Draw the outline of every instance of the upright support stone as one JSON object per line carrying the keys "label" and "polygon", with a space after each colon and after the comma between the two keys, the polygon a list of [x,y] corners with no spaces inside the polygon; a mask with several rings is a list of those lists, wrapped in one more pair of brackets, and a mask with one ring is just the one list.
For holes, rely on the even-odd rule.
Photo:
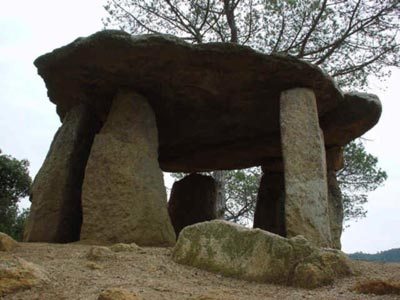
{"label": "upright support stone", "polygon": [[215,181],[212,177],[198,174],[191,174],[176,182],[173,185],[168,206],[169,213],[177,236],[184,227],[197,223],[217,219],[217,185]]}
{"label": "upright support stone", "polygon": [[279,235],[284,237],[286,236],[284,206],[284,175],[282,171],[270,171],[263,168],[264,173],[261,179],[260,186],[258,191],[257,202],[255,211],[253,227],[262,229]]}
{"label": "upright support stone", "polygon": [[108,243],[124,242],[126,243],[135,242],[140,245],[157,246],[173,245],[175,241],[175,234],[167,212],[166,193],[163,180],[163,175],[158,163],[158,134],[154,112],[145,98],[133,92],[120,92],[113,100],[112,106],[107,119],[99,134],[95,138],[85,172],[82,196],[83,221],[81,233],[81,240],[91,240]]}
{"label": "upright support stone", "polygon": [[334,147],[326,150],[327,165],[328,195],[329,209],[329,213],[330,225],[332,241],[332,247],[337,249],[341,249],[341,236],[343,229],[343,200],[341,191],[337,180],[336,173],[339,169],[343,168],[343,149],[340,147]]}
{"label": "upright support stone", "polygon": [[326,161],[323,137],[319,124],[315,95],[312,90],[299,88],[282,92],[280,100],[280,116],[282,151],[284,166],[285,188],[285,216],[286,232],[288,237],[302,235],[317,245],[325,247],[331,246],[331,235],[329,222]]}
{"label": "upright support stone", "polygon": [[25,227],[24,240],[34,242],[71,242],[79,240],[82,220],[81,201],[81,190],[86,164],[95,133],[99,130],[100,124],[91,111],[82,104],[73,108],[68,112],[54,138],[46,158],[33,183],[31,190],[30,199],[32,203],[28,220]]}

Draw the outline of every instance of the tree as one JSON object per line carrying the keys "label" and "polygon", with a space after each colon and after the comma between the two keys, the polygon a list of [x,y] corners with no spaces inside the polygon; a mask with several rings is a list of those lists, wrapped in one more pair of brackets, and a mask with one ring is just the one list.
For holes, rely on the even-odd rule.
{"label": "tree", "polygon": [[400,27],[399,16],[400,1],[394,0],[225,0],[108,0],[105,6],[109,16],[103,20],[106,27],[117,27],[133,34],[152,33],[162,33],[173,34],[193,43],[199,43],[220,41],[248,45],[265,53],[285,53],[310,62],[323,68],[343,87],[360,88],[366,87],[368,74],[373,74],[381,78],[389,75],[386,66],[400,66],[398,31]]}
{"label": "tree", "polygon": [[1,149],[0,152],[0,232],[6,233],[19,240],[22,238],[22,232],[24,223],[28,212],[25,210],[20,213],[18,210],[18,203],[21,198],[28,196],[31,183],[31,179],[28,172],[29,162],[26,160],[18,160],[8,155],[1,154]]}
{"label": "tree", "polygon": [[[173,34],[191,43],[218,42],[231,42],[250,46],[262,52],[286,54],[305,60],[319,66],[335,79],[342,88],[367,88],[367,76],[372,73],[379,78],[386,78],[390,73],[387,67],[400,66],[400,47],[398,33],[400,26],[399,14],[400,2],[396,0],[210,0],[108,0],[105,8],[109,15],[103,21],[106,27],[116,27],[134,34],[153,33]],[[369,190],[361,190],[355,181],[343,181],[345,212],[347,218],[363,217],[362,205],[366,200],[366,192],[376,189],[386,178],[386,174],[379,169],[374,174],[378,177],[367,185]],[[238,173],[218,173],[214,174],[225,187],[224,195],[229,198],[230,183],[239,188],[243,188],[232,179],[241,178],[241,171],[234,171]],[[377,167],[365,151],[359,153],[366,161],[374,171]],[[226,206],[227,212],[235,210],[244,211],[228,200]],[[346,147],[346,165],[352,161],[349,157],[351,148]],[[250,203],[244,194],[242,200],[237,199],[238,203]],[[359,168],[360,177],[368,175]],[[230,217],[237,220],[234,212]],[[362,145],[355,143],[356,148]]]}
{"label": "tree", "polygon": [[364,218],[367,212],[363,206],[368,201],[367,193],[371,192],[380,187],[387,178],[387,173],[377,166],[378,159],[371,154],[367,153],[361,140],[359,139],[346,145],[344,151],[344,168],[338,171],[337,176],[339,185],[342,191],[344,212],[344,217],[345,221],[352,219]]}
{"label": "tree", "polygon": [[262,173],[261,168],[257,167],[241,170],[234,170],[225,172],[226,183],[225,190],[226,205],[225,214],[225,219],[237,223],[244,225],[253,224],[253,218],[256,205],[258,190]]}

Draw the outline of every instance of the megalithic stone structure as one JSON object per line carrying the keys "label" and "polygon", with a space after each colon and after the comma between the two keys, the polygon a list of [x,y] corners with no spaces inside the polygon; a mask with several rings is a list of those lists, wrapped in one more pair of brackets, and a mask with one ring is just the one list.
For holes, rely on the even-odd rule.
{"label": "megalithic stone structure", "polygon": [[81,190],[86,164],[95,134],[100,128],[100,123],[88,106],[81,104],[71,109],[64,118],[62,125],[56,133],[47,156],[32,185],[30,199],[32,203],[29,217],[24,232],[24,241],[54,242],[59,243],[78,241],[80,237],[80,229],[82,220],[81,199]]}
{"label": "megalithic stone structure", "polygon": [[[105,30],[75,41],[40,57],[35,62],[39,74],[45,81],[49,97],[63,123],[53,142],[49,154],[32,187],[32,208],[25,234],[27,241],[67,242],[84,239],[107,243],[118,242],[136,242],[143,245],[171,245],[175,240],[174,230],[168,216],[166,198],[161,171],[190,173],[240,169],[263,165],[264,177],[261,183],[255,222],[260,227],[289,237],[300,233],[317,245],[338,247],[340,215],[340,204],[333,169],[328,166],[328,188],[324,149],[340,148],[363,134],[377,123],[381,114],[381,103],[375,95],[355,93],[343,93],[329,76],[318,67],[290,56],[278,55],[264,55],[247,47],[235,44],[217,43],[194,45],[168,35],[143,35],[133,36],[123,31]],[[272,170],[267,166],[270,161],[282,161],[280,170]],[[127,92],[116,94],[123,87]]]}
{"label": "megalithic stone structure", "polygon": [[285,182],[285,225],[287,237],[302,235],[319,246],[331,247],[331,234],[329,221],[326,161],[324,142],[322,132],[319,125],[316,99],[313,90],[302,88],[297,88],[282,92],[280,100],[280,116],[282,151]]}
{"label": "megalithic stone structure", "polygon": [[86,168],[82,191],[82,201],[83,221],[81,231],[81,240],[91,240],[108,243],[113,242],[134,242],[140,245],[153,246],[166,246],[175,244],[175,234],[167,212],[167,201],[162,172],[158,163],[158,135],[155,117],[152,109],[144,97],[134,92],[119,92],[113,99],[112,106],[105,123],[99,134],[95,137]]}

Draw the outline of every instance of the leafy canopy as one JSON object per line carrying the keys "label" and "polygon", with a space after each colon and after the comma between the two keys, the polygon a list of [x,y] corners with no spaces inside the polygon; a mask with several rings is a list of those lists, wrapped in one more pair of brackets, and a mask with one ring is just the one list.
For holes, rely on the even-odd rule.
{"label": "leafy canopy", "polygon": [[18,203],[21,198],[28,196],[31,183],[31,179],[28,172],[29,162],[26,160],[18,160],[8,155],[2,154],[0,149],[0,231],[8,234],[17,239],[21,239],[22,235],[23,224],[28,212],[26,210],[19,214],[18,207]]}

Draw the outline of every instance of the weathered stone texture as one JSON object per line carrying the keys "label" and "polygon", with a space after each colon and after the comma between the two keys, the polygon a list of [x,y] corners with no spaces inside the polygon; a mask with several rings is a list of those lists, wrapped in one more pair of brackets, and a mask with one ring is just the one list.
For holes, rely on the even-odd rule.
{"label": "weathered stone texture", "polygon": [[81,239],[91,240],[114,243],[119,242],[129,243],[134,242],[140,245],[171,245],[175,243],[175,234],[168,215],[167,208],[166,193],[163,180],[163,175],[158,164],[158,142],[157,129],[153,111],[145,99],[140,95],[129,92],[121,92],[115,97],[106,122],[100,132],[95,138],[85,172],[85,177],[82,190],[82,199],[83,221],[81,233]]}
{"label": "weathered stone texture", "polygon": [[320,249],[316,247],[301,236],[288,239],[269,232],[258,229],[249,229],[227,221],[215,220],[213,221],[200,223],[184,228],[179,237],[173,253],[173,258],[176,262],[196,267],[229,276],[252,281],[264,282],[298,286],[306,288],[313,288],[331,283],[337,277],[353,274],[348,259],[342,252],[334,250]]}
{"label": "weathered stone texture", "polygon": [[32,185],[30,199],[32,203],[30,213],[24,234],[24,241],[57,242],[70,242],[79,240],[82,219],[81,202],[81,188],[86,164],[95,133],[99,130],[100,124],[89,108],[82,104],[72,108],[66,115],[61,126],[55,136],[47,156]]}
{"label": "weathered stone texture", "polygon": [[328,193],[329,211],[329,215],[330,227],[331,231],[332,247],[337,249],[341,249],[341,237],[343,229],[343,217],[344,219],[343,210],[343,200],[342,195],[336,176],[336,171],[328,170],[327,176],[328,182]]}
{"label": "weathered stone texture", "polygon": [[31,288],[34,286],[44,283],[48,281],[48,277],[46,273],[42,269],[42,268],[21,258],[5,255],[7,256],[0,256],[0,297],[18,291]]}
{"label": "weathered stone texture", "polygon": [[143,298],[134,294],[133,294],[128,291],[124,289],[118,288],[109,288],[101,293],[97,299],[98,300],[142,300]]}
{"label": "weathered stone texture", "polygon": [[337,179],[336,172],[343,168],[344,164],[343,151],[343,147],[331,147],[326,150],[327,170],[328,194],[329,212],[330,230],[331,228],[332,247],[337,249],[341,249],[341,236],[343,229],[343,217],[344,219],[343,210],[343,200],[342,195]]}
{"label": "weathered stone texture", "polygon": [[283,172],[271,172],[265,171],[261,179],[260,186],[258,191],[257,202],[254,217],[254,222],[253,227],[262,229],[286,237],[285,223],[284,202],[285,191],[284,186],[284,176]]}
{"label": "weathered stone texture", "polygon": [[16,242],[13,238],[8,235],[4,233],[0,232],[0,251],[10,251],[14,249],[18,246],[18,242]]}
{"label": "weathered stone texture", "polygon": [[306,89],[293,89],[281,93],[280,117],[282,149],[285,179],[285,222],[287,238],[301,234],[316,245],[329,247],[331,243],[328,213],[328,199],[326,171],[326,161],[323,137],[318,121],[318,116],[315,97],[313,91]]}
{"label": "weathered stone texture", "polygon": [[135,36],[119,31],[102,31],[85,38],[81,38],[37,59],[35,64],[46,83],[51,101],[57,105],[57,112],[63,118],[69,109],[82,100],[75,95],[87,95],[85,102],[96,108],[96,112],[105,120],[115,91],[122,86],[139,92],[147,99],[155,112],[159,133],[159,161],[163,171],[189,172],[245,168],[263,164],[266,160],[280,155],[279,129],[279,95],[284,90],[299,87],[306,87],[315,91],[319,114],[323,120],[321,128],[326,131],[326,140],[332,141],[327,145],[344,145],[342,139],[355,138],[373,126],[380,115],[380,105],[361,94],[344,97],[331,78],[315,66],[290,56],[280,55],[265,55],[241,45],[225,43],[215,43],[192,45],[169,35],[145,35]]}
{"label": "weathered stone texture", "polygon": [[176,233],[176,236],[186,226],[205,221],[209,221],[217,218],[216,205],[217,192],[216,183],[212,177],[198,174],[191,174],[176,182],[173,185],[170,198],[168,205],[168,209],[170,217]]}

